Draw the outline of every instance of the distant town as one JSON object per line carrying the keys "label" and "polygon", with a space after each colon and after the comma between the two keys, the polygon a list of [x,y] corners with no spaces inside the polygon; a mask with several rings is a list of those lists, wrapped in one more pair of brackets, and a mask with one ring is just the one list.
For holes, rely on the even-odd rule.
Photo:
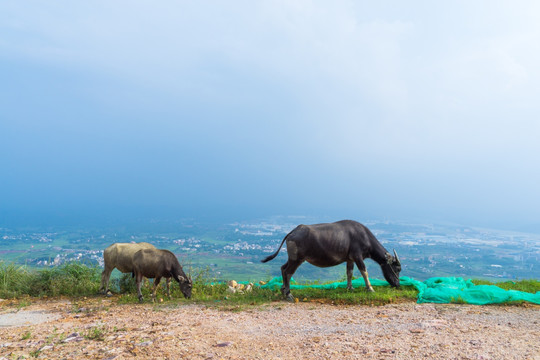
{"label": "distant town", "polygon": [[[302,221],[283,217],[262,221],[221,224],[206,224],[193,221],[180,221],[164,226],[156,225],[152,228],[138,229],[127,226],[109,229],[48,229],[44,232],[37,229],[20,229],[0,228],[0,261],[35,267],[57,266],[72,261],[82,262],[94,266],[103,267],[103,249],[114,242],[150,242],[158,247],[174,251],[186,268],[193,269],[207,268],[216,279],[260,280],[280,275],[280,267],[286,260],[286,248],[275,260],[261,265],[260,260],[277,249],[284,236]],[[404,266],[401,275],[423,280],[430,277],[449,276],[506,280],[540,278],[540,235],[451,225],[417,224],[372,221],[364,222],[389,251],[396,249]],[[295,274],[296,280],[319,281],[343,280],[345,276],[345,265],[322,269],[304,263]],[[383,277],[374,261],[367,260],[366,264],[371,277]],[[360,276],[356,269],[355,276]]]}

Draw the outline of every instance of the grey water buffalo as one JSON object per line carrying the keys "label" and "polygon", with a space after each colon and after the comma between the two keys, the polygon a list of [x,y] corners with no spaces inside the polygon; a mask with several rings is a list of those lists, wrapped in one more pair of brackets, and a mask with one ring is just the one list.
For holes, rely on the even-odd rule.
{"label": "grey water buffalo", "polygon": [[274,259],[278,254],[285,241],[288,254],[288,260],[281,268],[283,283],[281,290],[282,294],[290,301],[294,299],[290,292],[290,279],[299,266],[305,261],[319,267],[330,267],[346,262],[347,282],[347,288],[352,289],[352,277],[355,263],[363,276],[368,291],[373,291],[363,259],[370,258],[379,264],[385,278],[391,286],[400,287],[399,274],[401,270],[401,265],[395,249],[393,256],[386,250],[367,227],[355,221],[349,220],[337,221],[339,222],[310,225],[299,225],[285,236],[276,252],[262,260],[263,263]]}
{"label": "grey water buffalo", "polygon": [[192,280],[184,272],[176,256],[168,250],[158,249],[144,249],[136,252],[133,257],[133,275],[136,280],[138,296],[140,302],[144,301],[141,291],[141,282],[143,277],[154,278],[154,284],[152,292],[152,299],[155,300],[157,288],[162,277],[167,278],[167,296],[170,297],[169,286],[169,281],[171,277],[178,282],[181,290],[185,298],[190,298],[192,289]]}
{"label": "grey water buffalo", "polygon": [[106,248],[103,253],[104,261],[104,269],[102,273],[102,277],[101,286],[99,291],[107,295],[109,289],[108,289],[111,272],[116,268],[123,273],[133,273],[133,255],[138,251],[142,249],[155,249],[155,246],[149,243],[143,242],[138,243],[115,243]]}

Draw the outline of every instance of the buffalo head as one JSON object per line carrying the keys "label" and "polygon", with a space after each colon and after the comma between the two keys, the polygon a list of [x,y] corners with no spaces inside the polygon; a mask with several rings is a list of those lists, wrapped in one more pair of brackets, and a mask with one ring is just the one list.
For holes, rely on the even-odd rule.
{"label": "buffalo head", "polygon": [[400,286],[399,275],[401,268],[401,264],[398,256],[395,250],[393,250],[394,256],[386,252],[386,262],[381,267],[385,278],[391,286],[398,288]]}
{"label": "buffalo head", "polygon": [[180,275],[179,274],[177,279],[179,283],[181,291],[183,294],[185,298],[191,298],[192,288],[193,284],[191,278],[187,276],[185,277]]}

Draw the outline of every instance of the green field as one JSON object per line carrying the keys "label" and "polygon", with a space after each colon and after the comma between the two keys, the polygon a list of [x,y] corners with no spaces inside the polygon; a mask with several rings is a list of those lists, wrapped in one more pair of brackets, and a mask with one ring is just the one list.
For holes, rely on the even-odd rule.
{"label": "green field", "polygon": [[[0,229],[0,260],[37,268],[77,261],[102,266],[102,250],[114,242],[150,242],[157,247],[173,251],[189,272],[208,267],[213,278],[223,280],[254,281],[281,275],[280,268],[287,258],[285,248],[273,261],[263,264],[259,261],[276,250],[284,236],[295,225],[284,220],[274,219],[265,222],[224,224],[200,223],[189,221],[174,223],[143,224],[106,228]],[[388,250],[396,249],[400,256],[403,268],[400,275],[422,280],[439,276],[454,276],[495,281],[540,278],[540,235],[528,234],[445,225],[373,223],[368,225]],[[304,263],[293,276],[300,281],[335,281],[345,278],[345,265],[322,269]],[[383,279],[379,266],[368,258],[365,262],[371,278]],[[355,268],[355,277],[360,275]]]}

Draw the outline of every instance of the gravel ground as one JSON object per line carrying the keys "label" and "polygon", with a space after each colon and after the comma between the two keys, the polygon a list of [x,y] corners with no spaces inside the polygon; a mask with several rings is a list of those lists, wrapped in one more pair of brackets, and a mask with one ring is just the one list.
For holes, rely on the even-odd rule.
{"label": "gravel ground", "polygon": [[[301,303],[293,304],[278,302],[268,305],[238,309],[223,309],[183,303],[179,305],[116,305],[114,300],[96,298],[81,301],[55,300],[33,304],[19,311],[25,316],[32,312],[40,315],[37,324],[15,322],[0,328],[0,359],[36,358],[51,359],[126,359],[133,358],[176,359],[437,359],[540,359],[540,307],[532,305],[524,306],[490,306],[444,305],[405,303],[374,307],[366,306],[338,306],[314,303]],[[16,306],[3,305],[0,309],[0,323],[9,315],[13,321]]]}

